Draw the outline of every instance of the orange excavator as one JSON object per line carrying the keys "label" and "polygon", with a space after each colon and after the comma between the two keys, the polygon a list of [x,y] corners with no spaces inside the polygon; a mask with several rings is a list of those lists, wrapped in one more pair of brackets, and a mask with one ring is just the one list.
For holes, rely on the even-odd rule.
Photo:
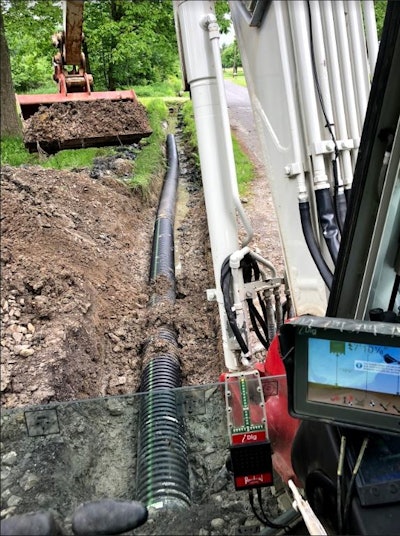
{"label": "orange excavator", "polygon": [[[144,107],[138,102],[135,92],[131,90],[93,92],[93,76],[86,71],[86,59],[82,47],[84,37],[83,32],[83,20],[84,0],[63,0],[63,30],[53,35],[52,40],[58,51],[53,58],[54,71],[53,78],[58,85],[58,93],[34,95],[16,95],[24,125],[24,142],[30,151],[43,149],[49,152],[55,152],[60,149],[133,143],[152,134]],[[100,121],[97,129],[78,127],[77,116],[81,115],[87,119],[92,110],[96,110],[97,115],[105,114],[104,126]],[[46,133],[45,122],[55,122],[60,114],[49,112],[49,108],[55,106],[59,108],[60,104],[66,106],[61,115],[64,123],[58,127],[58,134],[54,140],[54,128],[50,128],[50,133]],[[120,125],[118,133],[110,123],[110,100],[113,104],[112,113],[115,111],[120,121],[115,122]],[[38,122],[43,127],[38,133],[35,126]],[[71,118],[71,126],[66,126]]]}

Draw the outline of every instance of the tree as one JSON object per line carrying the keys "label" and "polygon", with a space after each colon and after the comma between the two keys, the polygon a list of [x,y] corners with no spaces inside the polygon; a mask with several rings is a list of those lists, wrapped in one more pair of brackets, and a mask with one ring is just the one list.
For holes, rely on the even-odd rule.
{"label": "tree", "polygon": [[[20,93],[26,92],[52,82],[52,76],[53,72],[52,61],[55,51],[51,41],[52,35],[62,22],[62,11],[60,2],[56,0],[29,1],[25,0],[7,0],[2,3],[2,8],[5,31],[10,53],[10,59],[15,90]],[[53,89],[56,90],[56,84]]]}
{"label": "tree", "polygon": [[9,51],[5,35],[2,15],[0,10],[0,55],[1,53],[0,65],[1,87],[0,85],[1,101],[1,136],[15,136],[22,135],[22,128],[18,117],[15,98],[15,93],[12,81],[11,70],[9,55]]}
{"label": "tree", "polygon": [[178,54],[172,5],[169,1],[149,0],[93,0],[85,4],[84,21],[84,28],[94,81],[96,90],[105,87],[112,90],[116,87],[142,85],[160,82],[173,74],[178,74]]}
{"label": "tree", "polygon": [[235,38],[234,42],[229,45],[223,47],[221,52],[221,56],[222,64],[224,68],[234,68],[241,67],[242,65],[240,54],[237,43]]}

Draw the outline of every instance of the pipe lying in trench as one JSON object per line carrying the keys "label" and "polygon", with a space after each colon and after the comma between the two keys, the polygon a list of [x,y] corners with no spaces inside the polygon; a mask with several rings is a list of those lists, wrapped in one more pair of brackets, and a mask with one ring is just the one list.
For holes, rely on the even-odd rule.
{"label": "pipe lying in trench", "polygon": [[[158,327],[156,332],[145,344],[143,359],[144,367],[142,374],[140,390],[143,394],[140,402],[137,475],[137,499],[151,507],[186,507],[190,505],[190,491],[187,449],[183,419],[178,412],[175,387],[181,387],[181,373],[178,355],[177,335],[173,327],[166,325]],[[174,136],[167,135],[167,151],[168,165],[160,198],[154,230],[150,274],[150,282],[155,284],[156,289],[150,302],[152,306],[162,301],[170,302],[173,306],[175,298],[174,222],[176,195],[179,171],[178,158]],[[157,290],[157,281],[160,277],[162,290]]]}

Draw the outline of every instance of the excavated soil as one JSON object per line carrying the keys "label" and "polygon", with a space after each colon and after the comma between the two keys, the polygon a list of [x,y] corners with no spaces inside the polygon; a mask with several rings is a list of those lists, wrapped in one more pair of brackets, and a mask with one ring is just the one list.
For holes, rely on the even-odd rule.
{"label": "excavated soil", "polygon": [[[99,139],[120,137],[125,142],[134,142],[151,134],[151,129],[144,106],[140,102],[116,100],[95,100],[93,101],[75,101],[54,103],[50,106],[41,105],[37,112],[24,121],[24,140],[28,147],[34,148],[38,142],[41,147],[48,150],[58,146],[70,147],[95,145]],[[91,143],[92,139],[96,140]]]}
{"label": "excavated soil", "polygon": [[[206,290],[214,286],[205,210],[200,176],[187,154],[178,133],[176,137],[180,164],[180,182],[177,207],[175,244],[177,255],[177,299],[174,305],[160,303],[155,307],[149,307],[151,297],[157,290],[162,293],[163,280],[149,285],[150,256],[154,222],[163,176],[157,177],[147,200],[134,193],[123,182],[132,172],[137,146],[121,146],[114,157],[97,159],[92,170],[58,171],[31,166],[3,167],[1,173],[1,384],[2,406],[8,408],[24,405],[129,393],[138,391],[143,361],[143,349],[161,325],[166,325],[177,331],[184,386],[216,382],[224,367],[220,338],[217,304],[206,301]],[[254,228],[253,246],[273,262],[281,275],[283,267],[279,236],[264,172],[258,158],[252,153],[256,176],[245,206]],[[236,131],[243,146],[253,133]],[[50,108],[39,113],[50,114]]]}
{"label": "excavated soil", "polygon": [[[162,278],[149,285],[150,256],[154,222],[163,176],[155,178],[150,195],[145,199],[128,188],[124,181],[131,174],[137,147],[120,147],[116,157],[98,159],[92,170],[54,171],[37,166],[3,167],[1,173],[1,390],[3,408],[132,393],[138,390],[147,347],[160,326],[167,325],[176,331],[184,385],[213,384],[224,369],[217,305],[206,300],[206,290],[214,286],[206,218],[200,177],[186,153],[178,133],[177,140],[180,165],[180,181],[176,219],[177,297],[175,304],[163,302],[150,306],[153,294],[162,295],[167,283]],[[205,499],[186,512],[154,512],[146,525],[134,532],[140,534],[198,534],[202,536],[222,534],[258,534],[261,526],[250,510],[246,495],[234,493],[230,479],[207,491]],[[268,255],[281,273],[282,261],[278,232],[263,168],[255,157],[256,176],[245,206],[254,227],[255,235],[253,246]],[[277,501],[268,493],[269,510],[272,517],[278,514]],[[13,494],[6,502],[8,515],[14,512]],[[248,131],[241,139],[245,149],[249,136]],[[198,459],[200,475],[204,452]]]}
{"label": "excavated soil", "polygon": [[149,199],[134,195],[113,171],[95,172],[101,179],[92,179],[88,171],[71,172],[47,170],[40,167],[3,167],[1,174],[1,222],[2,232],[1,255],[2,274],[1,293],[2,323],[1,381],[2,403],[6,408],[24,405],[136,392],[138,388],[142,364],[142,348],[157,327],[166,323],[177,331],[184,384],[215,383],[223,366],[218,348],[219,341],[216,305],[206,301],[206,289],[213,286],[205,215],[199,179],[183,163],[181,195],[184,199],[177,217],[177,238],[181,269],[177,275],[178,298],[174,306],[161,304],[148,308],[154,285],[163,285],[163,280],[149,286],[150,254],[154,220],[162,177],[157,180]]}

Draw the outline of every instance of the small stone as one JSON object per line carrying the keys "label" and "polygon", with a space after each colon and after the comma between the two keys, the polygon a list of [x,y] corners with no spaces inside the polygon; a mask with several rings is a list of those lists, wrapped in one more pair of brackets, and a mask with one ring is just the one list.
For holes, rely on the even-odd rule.
{"label": "small stone", "polygon": [[7,312],[9,309],[9,304],[8,300],[5,299],[3,302],[2,307],[3,312]]}
{"label": "small stone", "polygon": [[20,343],[23,337],[23,333],[16,331],[17,332],[13,332],[12,335],[13,338],[16,343]]}
{"label": "small stone", "polygon": [[9,476],[11,472],[11,471],[10,467],[6,466],[4,466],[1,470],[0,475],[0,479],[2,480],[6,480]]}
{"label": "small stone", "polygon": [[[1,510],[1,517],[2,519],[6,519],[14,514],[16,507],[14,506],[12,507]],[[2,530],[4,527],[4,523],[2,523]]]}
{"label": "small stone", "polygon": [[203,528],[200,528],[200,529],[198,533],[199,536],[209,536],[209,531]]}
{"label": "small stone", "polygon": [[35,327],[32,323],[28,323],[27,326],[28,331],[33,334],[35,331]]}
{"label": "small stone", "polygon": [[108,411],[112,416],[116,416],[121,415],[124,413],[123,406],[120,401],[112,399],[108,399],[106,403]]}
{"label": "small stone", "polygon": [[215,529],[220,529],[224,526],[225,522],[224,519],[220,518],[215,518],[211,520],[211,527]]}
{"label": "small stone", "polygon": [[22,500],[22,498],[14,495],[11,495],[7,502],[8,507],[15,507],[19,505],[17,504],[20,504]]}
{"label": "small stone", "polygon": [[19,355],[22,357],[28,357],[34,354],[35,350],[31,348],[25,346],[19,351]]}
{"label": "small stone", "polygon": [[20,480],[20,484],[21,488],[25,491],[28,491],[34,487],[39,481],[39,480],[38,476],[34,474],[29,471],[27,471],[22,477]]}
{"label": "small stone", "polygon": [[2,463],[7,466],[11,466],[15,464],[17,460],[17,454],[15,451],[11,451],[3,455],[2,458]]}

